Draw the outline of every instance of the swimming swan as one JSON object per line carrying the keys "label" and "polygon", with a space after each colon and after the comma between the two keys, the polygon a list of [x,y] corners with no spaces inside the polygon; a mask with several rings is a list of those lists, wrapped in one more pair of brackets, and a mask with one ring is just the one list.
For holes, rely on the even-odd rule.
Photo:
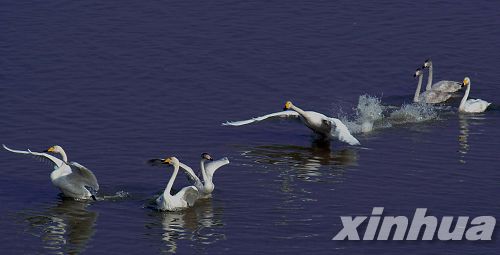
{"label": "swimming swan", "polygon": [[426,59],[422,67],[424,69],[429,69],[429,73],[428,80],[426,88],[426,91],[432,90],[436,91],[447,92],[455,92],[461,89],[462,88],[462,84],[460,82],[444,80],[438,82],[434,84],[432,84],[433,76],[433,65],[431,59]]}
{"label": "swimming swan", "polygon": [[[196,201],[199,197],[198,189],[194,186],[188,186],[183,188],[178,192],[174,195],[170,194],[172,187],[179,170],[179,160],[175,157],[171,157],[166,159],[159,159],[162,164],[174,165],[174,171],[162,195],[161,195],[155,200],[159,210],[168,211],[176,211],[184,209],[193,206]],[[153,159],[149,161],[154,161]]]}
{"label": "swimming swan", "polygon": [[189,179],[193,182],[193,185],[197,188],[199,192],[200,198],[206,198],[210,197],[215,187],[213,180],[213,176],[216,170],[217,170],[221,167],[230,163],[227,157],[214,161],[212,157],[207,153],[202,153],[200,163],[200,169],[203,180],[203,183],[200,179],[190,167],[186,165],[181,162],[179,162],[180,167],[185,170],[188,175]]}
{"label": "swimming swan", "polygon": [[100,189],[96,178],[92,171],[76,162],[68,162],[67,156],[62,147],[56,145],[49,148],[46,152],[58,153],[62,155],[62,160],[46,153],[33,152],[29,150],[25,151],[17,150],[13,150],[4,145],[2,146],[9,151],[15,153],[31,155],[41,159],[47,159],[54,164],[54,170],[50,175],[53,184],[61,190],[65,196],[80,199],[92,199],[96,200],[96,192]]}
{"label": "swimming swan", "polygon": [[484,112],[491,103],[485,101],[481,99],[467,99],[469,95],[471,87],[470,83],[470,79],[469,77],[465,77],[463,83],[464,86],[467,86],[467,88],[463,98],[462,99],[460,104],[459,109],[460,112],[469,113],[479,113]]}
{"label": "swimming swan", "polygon": [[431,104],[441,103],[446,101],[451,97],[451,93],[442,92],[440,91],[428,90],[420,94],[422,81],[423,77],[423,71],[419,68],[415,71],[414,77],[418,77],[418,82],[417,89],[416,89],[413,101],[415,102],[419,102]]}
{"label": "swimming swan", "polygon": [[331,138],[335,137],[342,141],[352,145],[360,145],[359,141],[351,135],[347,127],[339,119],[328,117],[320,113],[312,111],[305,111],[295,106],[289,101],[287,101],[283,110],[285,111],[273,113],[247,120],[223,123],[222,125],[239,126],[262,121],[267,119],[284,118],[291,118],[300,119],[305,125],[316,133],[325,138]]}

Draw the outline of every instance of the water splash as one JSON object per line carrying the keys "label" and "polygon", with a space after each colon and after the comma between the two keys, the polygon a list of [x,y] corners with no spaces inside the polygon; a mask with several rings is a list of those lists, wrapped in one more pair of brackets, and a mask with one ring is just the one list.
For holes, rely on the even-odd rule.
{"label": "water splash", "polygon": [[352,134],[363,133],[371,132],[377,124],[382,124],[381,120],[385,117],[383,114],[385,107],[381,104],[381,100],[379,98],[365,94],[360,96],[359,98],[357,107],[355,109],[355,114],[353,120],[349,120],[347,116],[341,117],[342,122],[344,122]]}
{"label": "water splash", "polygon": [[426,121],[438,118],[438,114],[435,107],[431,106],[433,105],[418,103],[411,104],[406,104],[402,105],[400,109],[393,111],[388,118],[391,124],[399,124],[414,123]]}

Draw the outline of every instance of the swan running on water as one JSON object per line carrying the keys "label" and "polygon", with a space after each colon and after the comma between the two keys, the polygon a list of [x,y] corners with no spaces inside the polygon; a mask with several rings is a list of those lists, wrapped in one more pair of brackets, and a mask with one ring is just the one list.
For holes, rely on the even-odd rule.
{"label": "swan running on water", "polygon": [[212,157],[207,153],[202,153],[200,163],[200,169],[203,180],[203,183],[200,179],[190,167],[186,165],[181,162],[179,162],[180,167],[187,173],[189,178],[197,189],[199,193],[199,198],[209,198],[215,187],[213,180],[213,176],[216,170],[217,170],[221,167],[230,163],[227,157],[214,161]]}
{"label": "swan running on water", "polygon": [[426,91],[421,94],[420,94],[423,76],[423,71],[419,68],[415,71],[414,77],[418,77],[418,82],[417,89],[416,89],[413,101],[416,103],[419,102],[431,104],[435,104],[444,102],[448,100],[451,96],[451,94],[449,93],[439,91],[429,90]]}
{"label": "swan running on water", "polygon": [[468,87],[467,88],[463,98],[462,99],[460,104],[459,109],[460,112],[469,113],[479,113],[484,112],[491,103],[485,101],[481,99],[467,99],[469,95],[471,87],[470,79],[469,77],[465,77],[463,81],[463,85]]}
{"label": "swan running on water", "polygon": [[426,59],[422,67],[424,69],[428,69],[429,71],[428,80],[426,88],[426,91],[432,90],[436,91],[447,92],[455,92],[461,89],[462,88],[462,84],[460,82],[444,80],[438,82],[434,84],[432,84],[433,76],[433,65],[431,59]]}
{"label": "swan running on water", "polygon": [[193,206],[196,201],[199,197],[199,193],[198,189],[194,186],[188,186],[183,188],[178,192],[174,195],[171,195],[171,190],[178,173],[180,164],[178,158],[174,157],[163,159],[153,159],[149,161],[151,162],[158,161],[162,164],[173,165],[174,171],[162,195],[161,195],[155,200],[159,210],[168,211],[176,211],[184,209]]}
{"label": "swan running on water", "polygon": [[59,153],[62,157],[62,160],[46,153],[33,152],[28,149],[27,151],[13,150],[4,145],[2,146],[9,151],[15,153],[31,155],[40,159],[48,159],[54,166],[54,170],[50,175],[53,184],[61,190],[65,196],[80,199],[91,199],[96,200],[95,196],[99,188],[99,186],[96,178],[92,171],[76,162],[68,162],[67,156],[62,147],[56,145],[43,152]]}
{"label": "swan running on water", "polygon": [[326,116],[320,113],[312,111],[305,111],[295,106],[289,101],[287,101],[284,108],[284,111],[269,114],[247,120],[230,122],[223,123],[222,125],[239,126],[262,121],[267,119],[286,118],[292,118],[299,119],[309,128],[324,138],[331,138],[335,137],[342,141],[352,145],[360,145],[359,141],[354,137],[351,134],[346,126],[338,119]]}

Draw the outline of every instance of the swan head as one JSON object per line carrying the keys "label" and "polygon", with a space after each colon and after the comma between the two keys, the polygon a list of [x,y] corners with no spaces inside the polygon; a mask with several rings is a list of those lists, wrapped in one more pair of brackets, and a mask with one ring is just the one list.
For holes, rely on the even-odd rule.
{"label": "swan head", "polygon": [[416,69],[414,76],[415,78],[419,77],[423,75],[423,73],[422,69],[418,68],[419,69]]}
{"label": "swan head", "polygon": [[44,151],[45,152],[60,153],[64,152],[63,151],[62,147],[58,146],[59,145],[55,145],[51,147]]}
{"label": "swan head", "polygon": [[213,158],[207,153],[202,153],[201,156],[201,158],[206,160],[213,161]]}
{"label": "swan head", "polygon": [[168,157],[170,158],[162,159],[161,162],[163,164],[173,165],[177,165],[179,164],[179,160],[175,157]]}
{"label": "swan head", "polygon": [[470,78],[469,77],[465,77],[462,84],[463,86],[467,86],[470,85]]}
{"label": "swan head", "polygon": [[293,105],[291,101],[287,101],[285,104],[284,108],[283,109],[283,110],[287,110],[291,108]]}
{"label": "swan head", "polygon": [[432,66],[432,62],[430,58],[425,60],[423,65],[422,67],[423,69],[428,68]]}

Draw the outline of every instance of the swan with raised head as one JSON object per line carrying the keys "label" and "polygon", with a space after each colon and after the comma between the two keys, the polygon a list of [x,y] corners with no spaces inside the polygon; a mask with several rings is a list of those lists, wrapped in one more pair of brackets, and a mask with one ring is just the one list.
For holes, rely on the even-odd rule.
{"label": "swan with raised head", "polygon": [[194,186],[188,186],[183,188],[174,195],[171,195],[171,189],[179,171],[180,164],[178,159],[175,157],[171,157],[164,159],[155,159],[149,161],[158,161],[164,164],[169,165],[173,165],[174,171],[162,195],[161,195],[155,200],[159,210],[168,211],[176,211],[184,209],[193,206],[196,201],[199,197],[199,193],[198,189]]}
{"label": "swan with raised head", "polygon": [[[47,160],[53,164],[54,170],[50,175],[53,184],[60,189],[65,196],[78,199],[96,199],[95,195],[99,189],[99,186],[96,178],[92,171],[76,162],[69,162],[66,154],[62,147],[56,145],[51,147],[42,153],[37,152],[33,152],[28,149],[27,151],[15,150],[11,149],[4,145],[2,146],[9,151],[15,153],[30,155],[40,159]],[[44,152],[56,153],[61,154],[62,160],[46,153]]]}
{"label": "swan with raised head", "polygon": [[417,103],[420,102],[420,103],[435,104],[444,102],[448,100],[451,96],[451,94],[449,93],[431,90],[428,90],[420,94],[423,76],[423,71],[419,68],[415,71],[414,78],[418,77],[418,82],[417,89],[416,89],[413,101]]}
{"label": "swan with raised head", "polygon": [[218,160],[214,160],[208,153],[202,153],[200,163],[200,171],[203,179],[203,183],[200,179],[190,167],[186,165],[181,162],[179,162],[180,167],[185,170],[193,184],[198,190],[201,198],[210,198],[215,186],[213,182],[213,178],[215,171],[221,167],[230,163],[227,157],[222,158]]}
{"label": "swan with raised head", "polygon": [[437,91],[446,92],[450,93],[455,92],[461,89],[463,85],[459,82],[455,81],[443,80],[432,84],[433,76],[433,65],[431,59],[426,59],[422,67],[424,69],[428,69],[429,71],[427,84],[426,89],[426,91],[432,90]]}
{"label": "swan with raised head", "polygon": [[351,134],[347,127],[338,119],[326,116],[320,113],[312,111],[305,111],[294,105],[289,101],[287,101],[284,108],[284,111],[269,114],[247,120],[230,122],[223,123],[223,125],[238,126],[244,125],[270,119],[288,118],[299,119],[309,128],[314,132],[324,138],[336,138],[351,145],[360,145],[359,141],[353,136]]}
{"label": "swan with raised head", "polygon": [[468,87],[467,88],[463,98],[462,99],[460,104],[459,109],[460,112],[469,113],[479,113],[484,112],[491,103],[485,101],[481,99],[468,99],[469,93],[470,93],[471,85],[470,79],[469,77],[465,77],[463,81],[463,85]]}

